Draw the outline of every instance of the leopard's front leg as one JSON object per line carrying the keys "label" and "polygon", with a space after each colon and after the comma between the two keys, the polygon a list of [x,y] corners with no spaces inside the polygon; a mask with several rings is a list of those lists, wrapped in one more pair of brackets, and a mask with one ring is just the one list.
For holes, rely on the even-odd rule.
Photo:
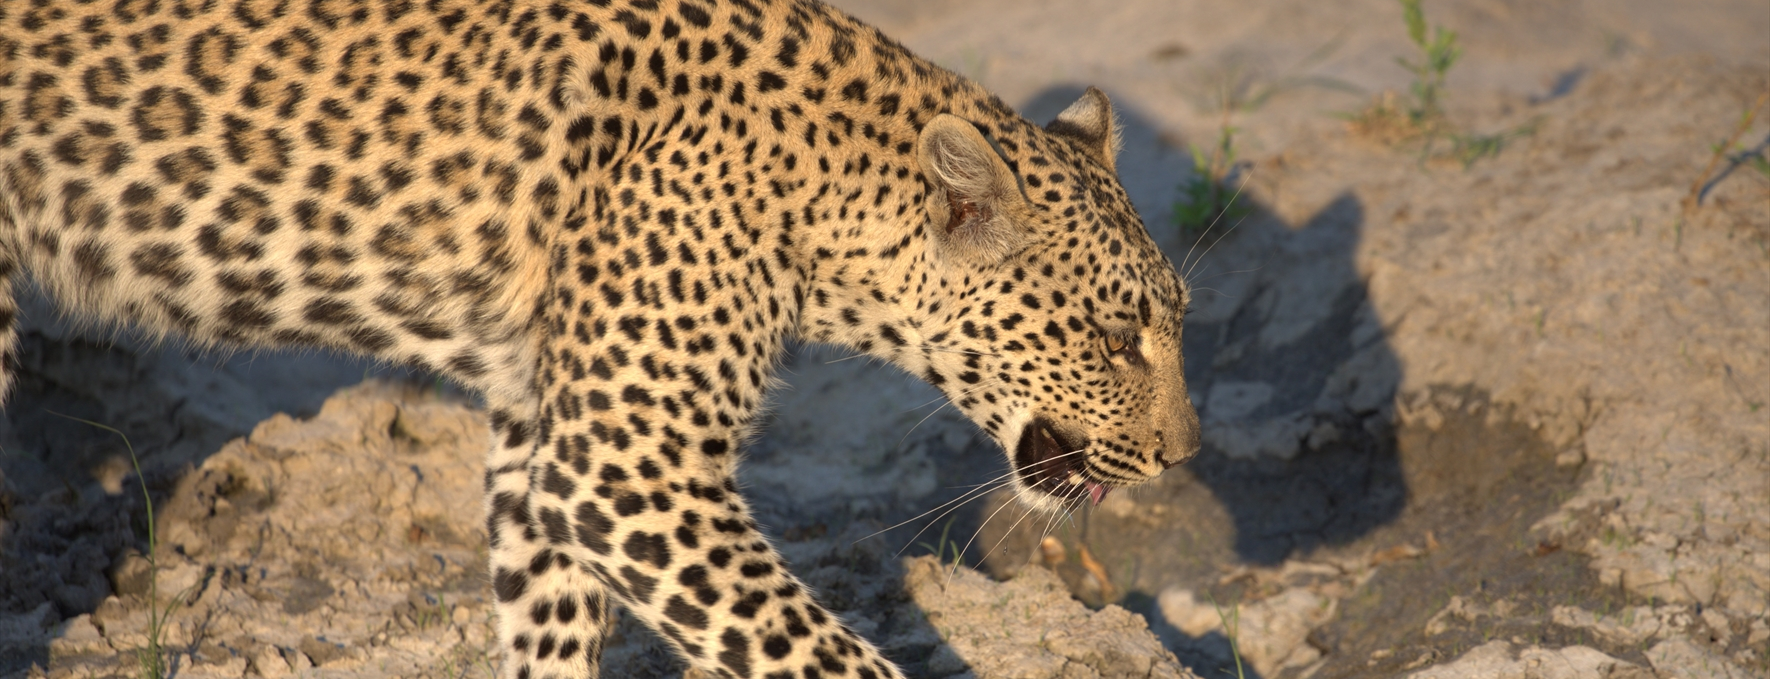
{"label": "leopard's front leg", "polygon": [[[902,676],[876,649],[816,602],[757,528],[734,482],[736,447],[745,425],[758,409],[768,359],[760,343],[745,359],[728,353],[670,351],[655,335],[660,321],[637,312],[593,318],[575,316],[587,305],[564,310],[566,334],[549,340],[542,377],[543,404],[537,427],[539,449],[530,464],[532,522],[548,550],[586,568],[616,599],[676,647],[692,666],[721,677],[855,677],[885,679]],[[712,334],[685,332],[671,342],[711,342]],[[547,622],[537,633],[567,635],[570,626]],[[522,576],[502,569],[494,576],[501,581]]]}
{"label": "leopard's front leg", "polygon": [[607,588],[561,551],[553,549],[530,502],[540,485],[530,475],[538,449],[539,396],[505,404],[495,397],[488,397],[493,441],[486,472],[487,530],[500,637],[506,658],[502,675],[508,679],[582,678],[598,676],[600,653],[613,624]]}

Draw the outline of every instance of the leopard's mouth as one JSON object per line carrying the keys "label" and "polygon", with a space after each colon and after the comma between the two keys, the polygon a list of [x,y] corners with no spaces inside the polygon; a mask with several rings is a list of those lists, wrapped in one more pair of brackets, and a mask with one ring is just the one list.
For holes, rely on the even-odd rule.
{"label": "leopard's mouth", "polygon": [[1025,485],[1065,502],[1077,501],[1084,497],[1097,506],[1106,496],[1110,488],[1089,478],[1086,472],[1085,458],[1086,442],[1064,434],[1043,418],[1035,418],[1023,431],[1017,444],[1013,460],[1018,476]]}

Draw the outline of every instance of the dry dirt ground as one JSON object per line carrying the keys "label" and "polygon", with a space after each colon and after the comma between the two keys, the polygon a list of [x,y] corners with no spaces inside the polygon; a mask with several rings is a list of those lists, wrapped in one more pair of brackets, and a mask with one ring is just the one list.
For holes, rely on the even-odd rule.
{"label": "dry dirt ground", "polygon": [[[997,494],[968,492],[1002,472],[1001,454],[913,378],[809,346],[794,354],[767,433],[749,449],[743,480],[763,523],[818,594],[918,678],[1175,677],[1770,677],[1770,177],[1745,163],[1719,179],[1694,211],[1680,205],[1712,154],[1770,82],[1770,2],[1663,3],[1646,0],[1427,0],[1427,21],[1457,30],[1464,54],[1446,82],[1448,118],[1468,135],[1516,131],[1496,154],[1465,164],[1351,132],[1342,118],[1410,81],[1393,59],[1412,53],[1394,0],[1202,2],[1188,0],[839,2],[940,63],[980,80],[1035,119],[1050,117],[1089,83],[1112,94],[1126,128],[1122,174],[1151,231],[1196,285],[1185,337],[1189,382],[1207,429],[1204,454],[1152,485],[1072,516],[1029,516]],[[153,600],[166,615],[161,639],[176,676],[487,677],[495,665],[475,487],[484,426],[471,398],[429,378],[315,355],[222,356],[143,346],[107,330],[70,326],[44,304],[30,308],[19,385],[0,420],[0,676],[138,676]],[[1227,93],[1250,211],[1199,236],[1172,223],[1191,164],[1186,145],[1216,143]],[[625,624],[608,656],[607,677],[678,677],[682,672],[650,633]],[[1761,152],[1770,140],[1766,112],[1737,139]],[[143,557],[151,524],[159,543],[156,569]]]}

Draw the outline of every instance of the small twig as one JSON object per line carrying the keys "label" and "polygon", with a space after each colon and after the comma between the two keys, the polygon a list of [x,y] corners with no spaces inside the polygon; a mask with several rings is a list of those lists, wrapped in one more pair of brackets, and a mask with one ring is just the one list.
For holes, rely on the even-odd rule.
{"label": "small twig", "polygon": [[1750,127],[1754,121],[1758,112],[1770,99],[1770,90],[1760,94],[1752,106],[1747,110],[1734,130],[1726,140],[1716,147],[1709,162],[1693,182],[1682,206],[1686,215],[1696,210],[1700,205],[1700,201],[1705,181],[1713,172],[1727,152]]}
{"label": "small twig", "polygon": [[1100,585],[1102,601],[1110,603],[1117,599],[1116,588],[1104,566],[1094,557],[1086,544],[1080,544],[1078,551],[1080,562],[1084,569],[1096,579]]}

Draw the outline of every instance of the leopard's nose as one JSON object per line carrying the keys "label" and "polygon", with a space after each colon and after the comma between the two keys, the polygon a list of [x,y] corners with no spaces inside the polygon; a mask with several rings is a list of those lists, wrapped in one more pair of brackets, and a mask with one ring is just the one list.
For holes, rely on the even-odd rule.
{"label": "leopard's nose", "polygon": [[1156,440],[1161,446],[1157,453],[1157,459],[1161,461],[1165,469],[1170,469],[1188,461],[1196,455],[1200,447],[1200,439],[1196,430],[1187,430],[1173,445],[1166,442],[1164,432],[1158,430],[1155,435]]}

